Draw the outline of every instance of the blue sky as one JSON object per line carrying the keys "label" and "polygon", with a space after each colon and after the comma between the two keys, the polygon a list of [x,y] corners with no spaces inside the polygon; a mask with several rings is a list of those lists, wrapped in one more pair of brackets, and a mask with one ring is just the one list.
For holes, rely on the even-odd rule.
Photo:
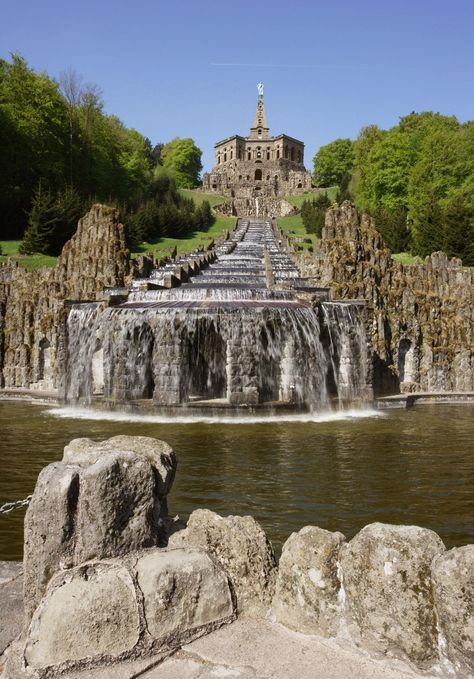
{"label": "blue sky", "polygon": [[263,0],[134,0],[81,0],[0,0],[0,56],[7,59],[11,52],[20,52],[34,69],[45,70],[54,78],[70,67],[101,88],[106,110],[149,137],[153,143],[191,135],[202,150],[205,169],[212,167],[214,142],[235,133],[246,135],[251,124],[257,97],[256,82],[263,79],[268,120],[272,135],[285,132],[306,142],[305,163],[311,169],[314,152],[321,146],[340,136],[355,138],[362,127],[374,123],[387,128],[397,123],[399,117],[414,111],[431,110],[458,117],[462,121],[474,118],[474,0],[417,0],[377,1]]}

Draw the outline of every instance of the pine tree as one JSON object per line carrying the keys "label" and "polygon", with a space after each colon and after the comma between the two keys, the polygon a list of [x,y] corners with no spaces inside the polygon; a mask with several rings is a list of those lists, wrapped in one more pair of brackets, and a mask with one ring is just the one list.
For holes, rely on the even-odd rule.
{"label": "pine tree", "polygon": [[473,211],[469,208],[464,194],[457,194],[450,202],[445,209],[443,214],[444,230],[444,239],[443,248],[449,257],[458,257],[462,259],[465,266],[470,266],[474,264],[474,216]]}
{"label": "pine tree", "polygon": [[25,231],[22,243],[20,245],[19,252],[23,254],[46,253],[54,223],[53,213],[54,201],[50,191],[43,189],[41,179],[33,197],[31,209],[28,216],[28,225]]}
{"label": "pine tree", "polygon": [[432,193],[420,213],[419,221],[412,233],[412,253],[419,256],[424,257],[438,250],[442,250],[444,245],[443,228],[443,215],[438,201]]}

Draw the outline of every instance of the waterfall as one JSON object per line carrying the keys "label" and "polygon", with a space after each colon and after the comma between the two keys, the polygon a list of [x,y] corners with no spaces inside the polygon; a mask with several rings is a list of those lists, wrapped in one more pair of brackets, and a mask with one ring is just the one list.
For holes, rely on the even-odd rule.
{"label": "waterfall", "polygon": [[[223,244],[218,250],[217,260],[176,288],[139,289],[132,284],[127,300],[115,306],[107,306],[102,303],[79,303],[72,306],[67,325],[67,350],[66,401],[87,404],[95,400],[110,403],[145,402],[160,406],[170,406],[218,403],[229,406],[282,405],[320,410],[335,402],[343,404],[365,396],[367,356],[363,319],[357,304],[328,303],[310,304],[299,296],[295,286],[301,275],[287,254],[277,246],[270,220],[242,220],[229,239],[236,245],[231,250]],[[270,263],[276,285],[267,286],[265,267]],[[149,280],[159,281],[166,266],[153,272]],[[284,288],[278,289],[279,282],[285,282]]]}

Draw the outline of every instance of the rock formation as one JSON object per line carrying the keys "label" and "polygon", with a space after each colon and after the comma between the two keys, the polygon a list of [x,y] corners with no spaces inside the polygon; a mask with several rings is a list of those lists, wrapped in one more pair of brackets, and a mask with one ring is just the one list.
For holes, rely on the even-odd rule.
{"label": "rock formation", "polygon": [[431,530],[410,526],[393,526],[377,523],[364,527],[341,551],[341,559],[346,607],[346,616],[352,637],[357,644],[373,652],[407,658],[420,668],[429,668],[438,658],[438,639],[431,578],[431,565],[435,557],[444,552],[445,547],[438,535]]}
{"label": "rock formation", "polygon": [[27,676],[45,679],[88,668],[103,668],[123,661],[144,659],[157,654],[163,657],[186,643],[234,620],[237,614],[256,619],[268,618],[271,604],[277,621],[297,632],[331,638],[379,657],[399,659],[422,671],[466,678],[474,673],[473,545],[446,551],[441,539],[432,531],[414,526],[399,526],[377,523],[366,526],[347,544],[342,534],[308,525],[287,539],[278,568],[264,531],[252,517],[222,517],[208,510],[194,510],[185,528],[173,525],[175,531],[164,548],[157,545],[166,498],[174,476],[175,458],[167,443],[144,437],[119,436],[97,444],[87,439],[77,439],[66,447],[62,461],[48,466],[40,475],[26,519],[24,572],[26,613],[22,636],[10,646],[5,677]]}
{"label": "rock formation", "polygon": [[51,576],[60,569],[72,567],[90,560],[116,556],[147,547],[152,547],[164,541],[163,525],[167,517],[166,497],[172,485],[177,463],[173,451],[166,443],[145,437],[116,436],[106,442],[96,443],[87,439],[75,439],[65,449],[62,461],[48,465],[39,475],[36,487],[25,517],[24,563],[25,567],[24,590],[25,611],[28,619],[41,599]]}
{"label": "rock formation", "polygon": [[306,526],[297,533],[292,534],[285,543],[279,563],[276,591],[273,606],[278,622],[294,630],[308,634],[316,634],[326,637],[336,636],[340,625],[341,614],[340,589],[341,585],[338,569],[340,548],[345,542],[344,536],[337,532],[333,533],[314,526]]}
{"label": "rock formation", "polygon": [[210,553],[226,572],[234,588],[238,612],[250,617],[263,616],[270,606],[274,592],[276,575],[276,564],[272,547],[260,525],[250,516],[234,516],[222,517],[208,510],[198,509],[191,514],[186,529],[171,536],[169,543],[172,547],[187,546],[202,549]]}
{"label": "rock formation", "polygon": [[129,263],[123,225],[119,222],[117,209],[97,204],[79,222],[77,232],[65,245],[55,267],[29,271],[10,261],[0,266],[0,387],[12,388],[55,389],[59,384],[63,357],[63,327],[68,313],[67,300],[97,300],[102,298],[104,286],[123,286],[129,273]]}
{"label": "rock formation", "polygon": [[443,252],[434,253],[421,264],[407,265],[394,261],[375,227],[374,221],[366,214],[360,214],[352,204],[346,202],[328,209],[321,239],[318,243],[314,257],[309,254],[299,256],[299,265],[305,275],[314,276],[321,286],[331,286],[334,299],[364,298],[368,303],[370,338],[373,357],[374,385],[376,392],[397,391],[399,387],[403,391],[472,391],[474,387],[474,355],[473,346],[474,308],[474,271],[462,267],[461,260],[447,258]]}

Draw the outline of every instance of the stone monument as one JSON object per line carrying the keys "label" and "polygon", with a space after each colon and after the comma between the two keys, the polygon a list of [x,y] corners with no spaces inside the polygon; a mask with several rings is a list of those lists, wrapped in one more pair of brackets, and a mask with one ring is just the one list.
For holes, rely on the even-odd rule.
{"label": "stone monument", "polygon": [[277,217],[285,213],[284,196],[300,194],[311,190],[311,176],[304,166],[304,143],[285,134],[270,136],[265,107],[263,89],[263,82],[257,84],[258,98],[253,123],[248,137],[235,135],[218,142],[215,146],[215,165],[211,172],[203,176],[203,190],[232,197],[232,213],[241,216],[257,216],[257,205],[260,217],[265,216]]}

